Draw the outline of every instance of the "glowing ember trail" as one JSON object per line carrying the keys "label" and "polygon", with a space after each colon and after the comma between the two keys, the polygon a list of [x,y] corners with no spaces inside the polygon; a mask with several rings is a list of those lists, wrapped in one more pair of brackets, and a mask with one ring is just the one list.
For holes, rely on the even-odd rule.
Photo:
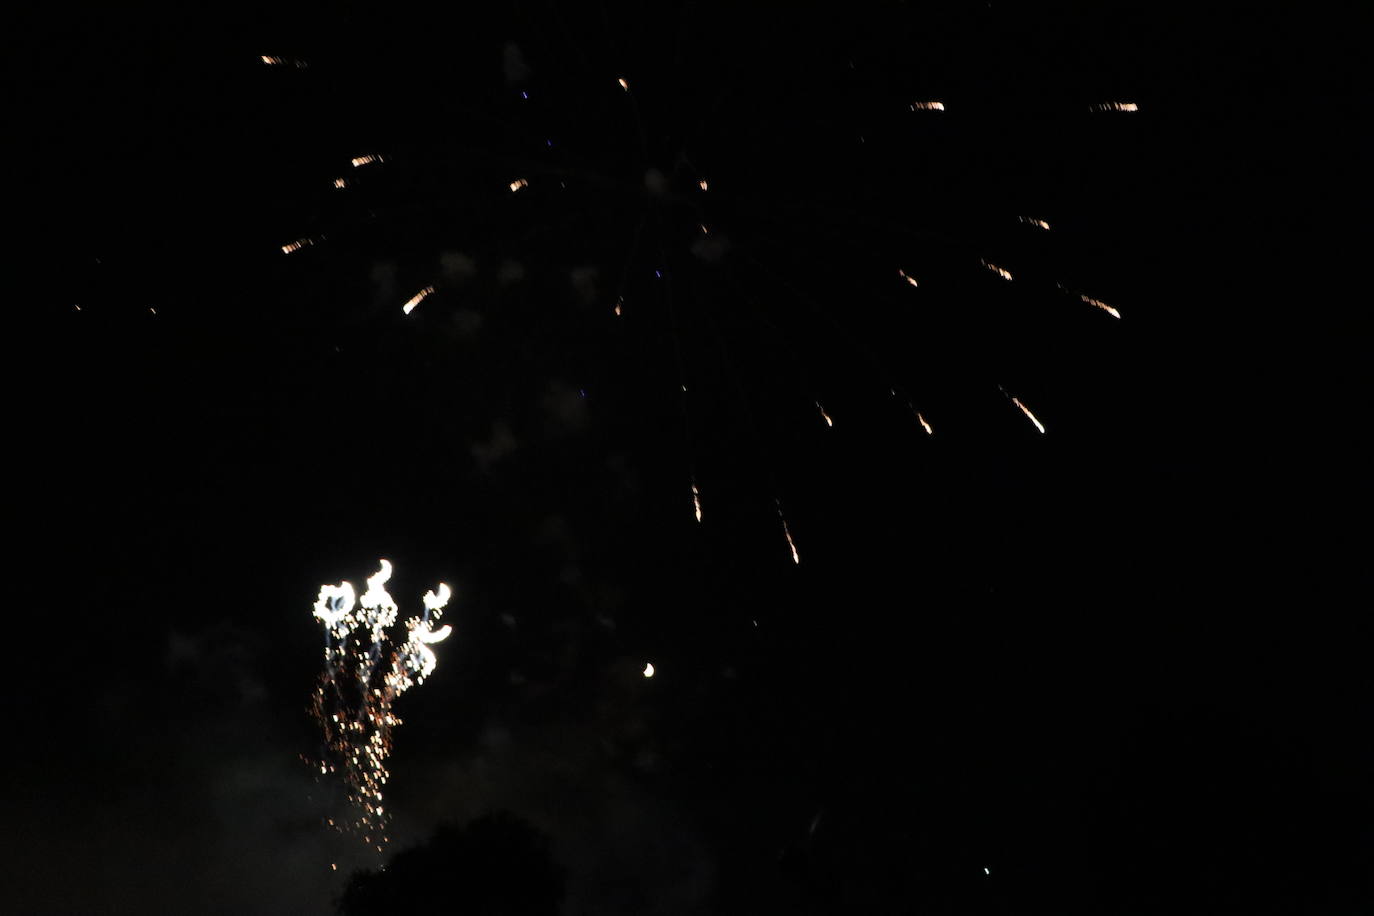
{"label": "glowing ember trail", "polygon": [[783,514],[780,502],[775,500],[779,517],[782,524],[783,530],[794,564],[799,564],[799,554],[790,532],[787,522]]}
{"label": "glowing ember trail", "polygon": [[691,485],[694,507],[695,518],[699,524],[702,520],[702,509],[699,494],[699,488],[693,478]]}
{"label": "glowing ember trail", "polygon": [[1114,307],[1106,303],[1083,294],[1080,294],[1081,301],[1094,306],[1108,313],[1118,319],[1122,318],[1120,312]]}
{"label": "glowing ember trail", "polygon": [[940,101],[920,101],[911,103],[910,110],[914,111],[919,110],[924,110],[945,111],[945,105]]}
{"label": "glowing ember trail", "polygon": [[1050,231],[1050,224],[1045,220],[1022,216],[1017,219],[1023,223],[1031,225],[1046,231]]}
{"label": "glowing ember trail", "polygon": [[821,415],[828,427],[833,427],[833,420],[827,413],[819,401],[816,402],[816,405]]}
{"label": "glowing ember trail", "polygon": [[528,180],[521,178],[510,183],[509,188],[512,193],[514,193],[528,186],[529,184]]}
{"label": "glowing ember trail", "polygon": [[1005,280],[1010,282],[1013,278],[1011,272],[999,266],[984,260],[982,262],[985,267]]}
{"label": "glowing ember trail", "polygon": [[618,78],[617,81],[618,85],[624,90],[628,92],[628,85],[627,81],[623,78]]}
{"label": "glowing ember trail", "polygon": [[404,303],[402,309],[404,314],[408,315],[428,296],[435,292],[435,287],[432,285],[421,290]]}
{"label": "glowing ember trail", "polygon": [[924,430],[929,435],[933,435],[933,430],[931,426],[919,411],[916,411],[916,418]]}
{"label": "glowing ember trail", "polygon": [[1116,101],[1097,104],[1089,107],[1093,111],[1104,111],[1137,112],[1139,109],[1137,103]]}
{"label": "glowing ember trail", "polygon": [[908,284],[914,288],[919,285],[917,280],[909,275],[903,270],[899,268],[898,273],[899,277],[903,278]]}
{"label": "glowing ember trail", "polygon": [[701,191],[707,191],[709,186],[707,179],[702,179],[697,183]]}
{"label": "glowing ember trail", "polygon": [[370,164],[383,162],[384,158],[380,155],[376,154],[370,154],[352,158],[351,163],[353,167],[358,168]]}
{"label": "glowing ember trail", "polygon": [[396,622],[398,609],[385,587],[393,569],[384,558],[377,573],[369,578],[367,591],[357,597],[350,582],[322,586],[313,611],[325,630],[325,668],[312,698],[312,713],[322,730],[322,755],[310,764],[323,776],[338,774],[356,816],[345,822],[328,819],[330,827],[359,834],[372,846],[374,836],[386,843],[382,788],[390,776],[384,764],[392,751],[392,730],[402,722],[393,712],[393,702],[408,689],[423,682],[434,670],[438,660],[431,646],[446,639],[453,631],[450,625],[432,628],[452,594],[448,586],[441,583],[437,592],[429,591],[423,597],[424,615],[406,620],[406,640],[394,649],[386,631]]}
{"label": "glowing ember trail", "polygon": [[313,238],[305,237],[281,246],[281,249],[284,254],[290,254],[300,250],[308,246],[312,246],[316,243]]}
{"label": "glowing ember trail", "polygon": [[1018,398],[1011,398],[1013,404],[1018,407],[1033,424],[1041,434],[1045,434],[1045,428],[1040,422],[1026,406],[1020,402]]}

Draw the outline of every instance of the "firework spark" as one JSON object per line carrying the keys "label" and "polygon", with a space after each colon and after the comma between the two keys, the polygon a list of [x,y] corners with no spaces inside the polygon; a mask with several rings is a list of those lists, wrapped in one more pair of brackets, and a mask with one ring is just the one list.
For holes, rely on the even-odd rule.
{"label": "firework spark", "polygon": [[371,164],[384,162],[384,157],[378,154],[368,154],[361,156],[352,158],[351,163],[354,168],[359,168]]}
{"label": "firework spark", "polygon": [[426,287],[418,292],[403,304],[402,309],[403,313],[408,315],[427,297],[435,292],[435,287],[432,285]]}
{"label": "firework spark", "polygon": [[1045,231],[1050,231],[1050,225],[1046,220],[1024,216],[1018,217],[1020,222],[1034,226]]}
{"label": "firework spark", "polygon": [[1006,281],[1012,281],[1013,279],[1011,272],[1004,268],[987,261],[983,259],[982,263],[988,270],[996,274]]}
{"label": "firework spark", "polygon": [[512,193],[514,193],[529,186],[528,179],[520,178],[513,181],[509,184],[509,188]]}
{"label": "firework spark", "polygon": [[919,286],[918,281],[913,277],[909,275],[903,270],[899,268],[898,275],[914,288]]}
{"label": "firework spark", "polygon": [[923,110],[944,111],[945,107],[944,103],[940,101],[918,101],[912,103],[910,107],[911,111]]}
{"label": "firework spark", "polygon": [[1041,434],[1045,433],[1045,428],[1030,410],[1016,397],[1012,397],[1011,400],[1014,405],[1020,409]]}
{"label": "firework spark", "polygon": [[423,596],[424,615],[406,620],[406,640],[393,650],[387,632],[397,619],[398,607],[384,586],[393,572],[391,564],[383,558],[378,572],[369,578],[367,591],[357,597],[350,582],[321,586],[313,614],[325,628],[325,669],[312,699],[312,714],[321,727],[323,752],[317,765],[321,776],[337,774],[344,784],[347,799],[356,815],[344,824],[329,820],[330,826],[358,833],[371,845],[374,833],[385,842],[385,813],[382,790],[389,777],[385,764],[392,750],[392,732],[401,722],[392,709],[395,700],[408,689],[422,683],[434,670],[438,660],[430,647],[450,636],[452,627],[432,628],[452,594],[448,586],[441,583],[437,593],[431,590]]}
{"label": "firework spark", "polygon": [[1128,102],[1115,101],[1111,102],[1100,103],[1090,106],[1090,110],[1098,111],[1138,112],[1139,108],[1136,102]]}
{"label": "firework spark", "polygon": [[281,246],[281,249],[284,254],[292,254],[304,248],[315,244],[315,239],[308,237],[304,237]]}

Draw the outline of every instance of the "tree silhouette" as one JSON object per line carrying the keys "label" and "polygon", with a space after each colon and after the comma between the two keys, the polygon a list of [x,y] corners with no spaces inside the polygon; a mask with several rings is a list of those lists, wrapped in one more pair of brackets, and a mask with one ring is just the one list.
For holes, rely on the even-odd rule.
{"label": "tree silhouette", "polygon": [[557,916],[564,891],[564,874],[551,855],[548,838],[532,825],[508,812],[490,813],[462,826],[441,824],[423,845],[400,852],[382,869],[354,872],[337,904],[341,916],[365,916],[409,912],[471,916]]}

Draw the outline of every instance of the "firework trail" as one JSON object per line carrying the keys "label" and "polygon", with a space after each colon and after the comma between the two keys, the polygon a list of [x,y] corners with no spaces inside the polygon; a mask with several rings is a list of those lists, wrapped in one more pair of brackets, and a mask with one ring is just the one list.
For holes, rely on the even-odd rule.
{"label": "firework trail", "polygon": [[357,834],[379,850],[387,840],[383,789],[389,777],[385,764],[392,750],[392,732],[401,722],[392,707],[398,697],[433,673],[438,660],[431,646],[446,639],[453,631],[450,625],[433,628],[452,594],[445,583],[423,595],[424,614],[405,621],[405,639],[395,646],[387,631],[397,622],[398,607],[384,586],[392,574],[392,564],[382,558],[379,571],[367,580],[367,590],[358,597],[349,581],[321,587],[313,612],[325,629],[325,668],[312,698],[311,711],[322,731],[322,754],[313,764],[321,777],[338,776],[354,813],[347,820],[329,825]]}

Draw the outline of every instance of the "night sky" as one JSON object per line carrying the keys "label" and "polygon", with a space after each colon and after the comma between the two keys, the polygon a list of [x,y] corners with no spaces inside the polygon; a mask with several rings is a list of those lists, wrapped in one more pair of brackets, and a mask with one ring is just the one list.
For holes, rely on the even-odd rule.
{"label": "night sky", "polygon": [[[1320,12],[1264,2],[1199,16],[1158,4],[628,4],[608,3],[505,3],[481,12],[363,3],[51,9],[22,19],[8,41],[8,484],[12,601],[0,910],[20,914],[331,913],[351,874],[390,861],[325,825],[340,810],[337,787],[301,761],[321,751],[308,700],[322,669],[323,632],[310,611],[322,583],[363,582],[388,557],[403,618],[439,580],[454,587],[435,675],[400,699],[387,798],[393,850],[497,822],[538,840],[562,880],[561,909],[523,903],[533,865],[479,839],[433,842],[421,894],[431,913],[1367,913],[1374,905],[1374,677],[1369,669],[1367,179],[1356,4]],[[407,316],[400,305],[429,284],[437,289]],[[1120,321],[1080,300],[1079,292],[1120,308]]]}

